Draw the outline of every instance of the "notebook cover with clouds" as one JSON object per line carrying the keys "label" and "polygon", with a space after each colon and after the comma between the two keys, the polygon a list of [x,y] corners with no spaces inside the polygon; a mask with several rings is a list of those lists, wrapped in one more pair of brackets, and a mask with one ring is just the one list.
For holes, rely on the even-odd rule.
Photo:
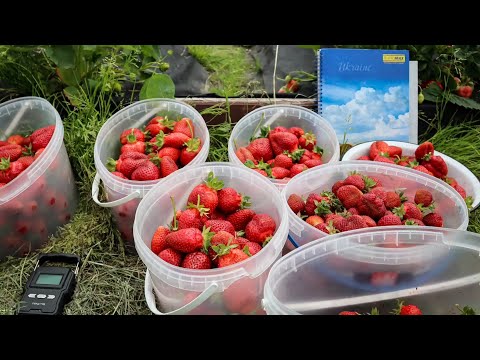
{"label": "notebook cover with clouds", "polygon": [[318,55],[318,72],[319,76],[318,87],[318,112],[334,127],[340,144],[346,143],[354,145],[363,142],[379,140],[404,141],[417,144],[417,109],[409,110],[417,105],[417,89],[416,68],[416,62],[412,65],[409,60],[409,52],[402,50],[384,50],[344,49],[328,48],[319,50]]}

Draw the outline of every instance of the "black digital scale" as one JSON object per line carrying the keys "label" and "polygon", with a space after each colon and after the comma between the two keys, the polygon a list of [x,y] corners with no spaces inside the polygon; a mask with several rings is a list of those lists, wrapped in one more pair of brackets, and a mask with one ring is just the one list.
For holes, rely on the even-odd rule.
{"label": "black digital scale", "polygon": [[[38,258],[34,271],[27,282],[26,289],[21,301],[18,315],[59,315],[63,313],[64,307],[72,298],[76,285],[76,279],[81,261],[79,256],[70,254],[41,254]],[[74,270],[68,267],[50,266],[45,266],[45,262],[72,264],[76,264]]]}

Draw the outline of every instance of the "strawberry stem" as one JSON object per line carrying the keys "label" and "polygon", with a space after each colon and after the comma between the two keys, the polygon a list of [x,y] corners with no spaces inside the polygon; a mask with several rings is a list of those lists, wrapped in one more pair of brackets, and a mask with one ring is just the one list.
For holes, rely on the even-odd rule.
{"label": "strawberry stem", "polygon": [[244,209],[250,207],[252,205],[250,201],[250,197],[248,196],[242,195],[241,198],[242,198],[241,202],[240,209]]}
{"label": "strawberry stem", "polygon": [[217,191],[222,189],[224,185],[223,181],[222,181],[215,177],[214,173],[212,172],[213,171],[209,172],[207,179],[205,181],[206,184],[210,189],[217,190]]}
{"label": "strawberry stem", "polygon": [[170,196],[171,201],[173,210],[173,226],[171,230],[173,231],[177,231],[178,229],[177,219],[176,214],[176,208],[174,198],[173,196]]}
{"label": "strawberry stem", "polygon": [[0,161],[0,170],[6,171],[7,170],[10,168],[10,157],[8,158],[1,158]]}
{"label": "strawberry stem", "polygon": [[112,158],[109,158],[106,164],[107,169],[111,172],[117,171],[116,170],[117,161]]}

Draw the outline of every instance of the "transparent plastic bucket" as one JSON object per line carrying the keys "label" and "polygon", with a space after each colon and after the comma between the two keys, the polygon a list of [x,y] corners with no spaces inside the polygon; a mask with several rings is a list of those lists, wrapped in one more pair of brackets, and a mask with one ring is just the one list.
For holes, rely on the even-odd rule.
{"label": "transparent plastic bucket", "polygon": [[[245,168],[228,163],[212,162],[185,168],[158,183],[144,198],[138,207],[134,225],[134,236],[137,253],[148,269],[145,284],[145,296],[150,310],[156,314],[226,314],[239,313],[243,314],[262,313],[260,303],[263,292],[263,286],[271,266],[281,255],[288,234],[288,221],[285,204],[281,200],[280,194],[273,184],[260,175]],[[276,232],[266,247],[254,256],[240,263],[228,267],[205,270],[194,270],[173,266],[163,261],[150,250],[151,239],[158,226],[168,224],[174,216],[169,196],[173,196],[178,206],[184,205],[192,189],[206,178],[210,170],[223,182],[225,187],[233,187],[241,193],[250,196],[254,212],[270,214],[277,224]]]}
{"label": "transparent plastic bucket", "polygon": [[[421,187],[430,191],[437,206],[436,211],[443,216],[444,227],[462,230],[466,230],[469,219],[469,213],[465,203],[458,192],[441,180],[414,170],[390,164],[357,160],[358,161],[342,161],[335,164],[328,164],[317,167],[296,176],[287,184],[282,193],[282,197],[285,204],[292,193],[307,197],[312,192],[330,191],[335,182],[344,179],[353,171],[378,178],[386,189],[392,189],[407,188],[404,192],[409,199],[413,199],[416,190]],[[285,246],[290,250],[314,240],[328,235],[305,222],[301,219],[288,207],[288,212],[290,227],[290,236],[295,244],[290,241]]]}
{"label": "transparent plastic bucket", "polygon": [[67,223],[73,215],[77,204],[77,194],[74,177],[66,150],[63,141],[64,130],[62,121],[57,111],[47,100],[36,97],[24,97],[5,102],[0,105],[0,140],[6,140],[10,135],[30,133],[42,127],[55,125],[55,131],[47,147],[34,163],[6,186],[0,189],[0,259],[10,255],[22,255],[31,250],[35,250],[45,243],[49,236],[55,233],[58,227]]}
{"label": "transparent plastic bucket", "polygon": [[[139,128],[147,124],[155,115],[166,116],[173,120],[187,117],[192,120],[195,130],[195,136],[201,138],[202,148],[198,154],[187,166],[188,167],[205,162],[209,151],[210,139],[208,129],[202,116],[191,106],[179,101],[168,99],[149,99],[134,103],[118,112],[105,122],[97,136],[94,149],[94,159],[97,172],[92,187],[92,198],[99,206],[111,208],[114,217],[128,250],[133,250],[133,224],[136,210],[141,200],[154,185],[158,183],[161,179],[150,181],[136,181],[120,178],[112,174],[106,167],[107,160],[111,158],[118,159],[120,152],[120,135],[126,128]],[[108,202],[104,203],[98,199],[100,179],[103,183]]]}
{"label": "transparent plastic bucket", "polygon": [[[480,251],[480,234],[446,228],[420,227],[390,227],[361,229],[333,235],[325,239],[319,239],[293,251],[279,260],[272,268],[265,285],[263,305],[268,315],[286,315],[315,314],[335,315],[343,311],[353,311],[363,314],[370,313],[372,308],[377,308],[381,314],[389,314],[397,305],[397,300],[418,306],[424,314],[459,314],[457,303],[462,307],[468,305],[480,311],[480,259],[478,255]],[[399,248],[392,252],[377,246],[384,243],[409,245],[413,247]]]}
{"label": "transparent plastic bucket", "polygon": [[[238,158],[235,153],[238,148],[248,146],[250,137],[259,135],[261,126],[265,126],[269,125],[272,129],[277,126],[292,127],[297,126],[314,133],[317,139],[317,145],[321,147],[324,151],[322,158],[323,163],[331,163],[339,161],[340,155],[340,150],[339,143],[333,128],[327,121],[318,114],[308,109],[299,106],[289,105],[269,105],[257,109],[249,113],[239,120],[232,131],[228,144],[228,149],[229,161],[238,165],[244,166]],[[268,178],[281,191],[287,184],[288,180]],[[254,134],[256,128],[258,132]],[[261,120],[262,124],[258,125]]]}
{"label": "transparent plastic bucket", "polygon": [[[465,166],[458,161],[436,150],[435,149],[435,154],[441,156],[444,160],[448,167],[448,176],[455,178],[458,182],[465,190],[468,196],[472,196],[473,200],[471,211],[477,208],[480,204],[480,180]],[[368,142],[366,143],[358,144],[347,151],[343,156],[342,161],[347,161],[356,160],[361,156],[367,155],[368,157],[370,147],[373,142]],[[402,155],[413,156],[418,146],[419,145],[405,142],[388,141],[387,143],[392,146],[397,146],[403,149]]]}

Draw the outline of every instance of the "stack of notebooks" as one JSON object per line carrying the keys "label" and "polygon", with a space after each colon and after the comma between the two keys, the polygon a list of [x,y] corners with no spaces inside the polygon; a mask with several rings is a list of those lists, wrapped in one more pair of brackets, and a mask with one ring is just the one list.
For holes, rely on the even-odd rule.
{"label": "stack of notebooks", "polygon": [[348,144],[353,145],[364,142],[379,140],[403,141],[418,144],[418,77],[417,62],[409,60],[409,52],[401,50],[380,50],[325,48],[318,51],[318,113],[332,125],[336,132],[340,144]]}

